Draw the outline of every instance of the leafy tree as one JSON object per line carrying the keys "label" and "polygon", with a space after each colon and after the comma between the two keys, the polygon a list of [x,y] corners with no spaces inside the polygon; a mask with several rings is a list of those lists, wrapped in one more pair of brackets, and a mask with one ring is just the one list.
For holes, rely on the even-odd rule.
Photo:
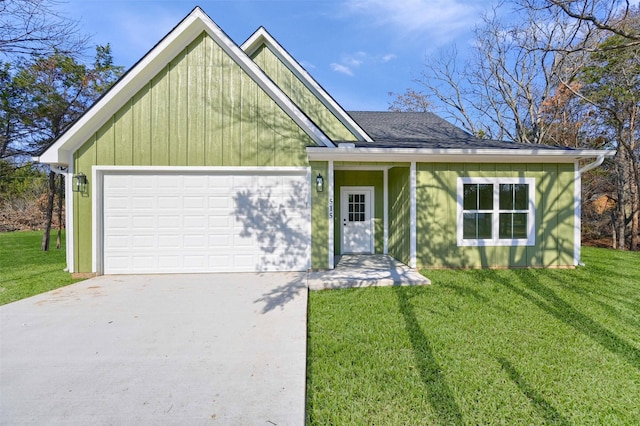
{"label": "leafy tree", "polygon": [[[113,65],[110,45],[97,47],[93,67],[83,64],[73,57],[58,52],[45,56],[37,56],[23,61],[14,76],[12,83],[17,89],[13,102],[20,104],[19,120],[23,133],[13,140],[9,147],[12,151],[34,155],[45,149],[91,106],[95,100],[111,86],[123,72],[122,67]],[[46,226],[41,249],[47,250],[49,246],[49,233],[51,227],[56,186],[54,172],[50,172],[49,177]],[[60,175],[58,190],[62,198],[63,181]]]}
{"label": "leafy tree", "polygon": [[[638,192],[640,185],[640,114],[640,46],[616,47],[628,41],[622,36],[615,34],[607,38],[601,45],[599,50],[591,54],[591,62],[578,77],[585,85],[579,93],[588,107],[595,112],[590,117],[596,129],[602,134],[615,142],[618,151],[615,159],[616,163],[618,209],[618,242],[621,247],[625,247],[625,229],[628,223],[631,227],[630,245],[632,250],[637,250],[639,245],[638,234],[640,207],[640,198]],[[635,19],[627,18],[624,26],[639,25],[640,15]]]}

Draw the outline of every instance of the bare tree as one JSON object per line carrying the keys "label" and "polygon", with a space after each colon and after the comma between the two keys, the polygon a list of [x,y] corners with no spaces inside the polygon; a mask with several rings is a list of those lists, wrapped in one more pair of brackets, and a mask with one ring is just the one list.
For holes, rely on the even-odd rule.
{"label": "bare tree", "polygon": [[407,88],[404,93],[398,94],[400,93],[389,92],[388,95],[394,97],[394,99],[389,105],[389,111],[398,112],[427,112],[433,110],[433,105],[428,94],[411,88]]}
{"label": "bare tree", "polygon": [[497,8],[483,18],[483,22],[474,31],[475,36],[472,56],[463,65],[459,63],[455,47],[441,52],[438,58],[428,60],[417,82],[436,96],[446,116],[477,136],[510,140],[522,143],[544,143],[547,139],[547,122],[549,111],[543,112],[542,108],[546,99],[551,96],[560,79],[574,76],[582,62],[557,52],[558,48],[570,46],[575,37],[575,27],[558,13],[551,19],[540,20],[540,16],[534,11],[528,11],[518,23],[502,23]]}
{"label": "bare tree", "polygon": [[62,15],[55,9],[60,2],[56,0],[0,0],[0,53],[7,55],[35,55],[50,54],[55,51],[65,54],[73,54],[81,51],[86,47],[87,37],[80,35],[76,22]]}
{"label": "bare tree", "polygon": [[580,33],[584,35],[596,32],[600,34],[620,36],[625,41],[614,46],[600,47],[589,45],[580,45],[565,48],[567,52],[579,50],[592,51],[604,49],[621,49],[640,45],[640,34],[639,30],[619,25],[621,21],[626,21],[634,12],[634,8],[629,0],[515,0],[524,10],[537,11],[545,11],[552,14],[562,14],[574,21],[576,34]]}

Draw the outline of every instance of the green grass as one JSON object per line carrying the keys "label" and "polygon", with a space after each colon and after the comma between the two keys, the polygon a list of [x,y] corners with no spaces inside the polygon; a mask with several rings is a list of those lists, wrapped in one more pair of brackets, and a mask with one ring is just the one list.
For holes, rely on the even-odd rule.
{"label": "green grass", "polygon": [[637,424],[640,415],[640,254],[584,247],[583,260],[587,266],[572,270],[512,270],[424,271],[434,284],[423,287],[394,287],[310,292],[309,316],[307,421],[312,425],[354,425],[561,424],[587,424],[626,425]]}
{"label": "green grass", "polygon": [[42,231],[24,232],[0,233],[0,305],[8,303],[61,287],[79,281],[71,278],[71,274],[63,271],[66,266],[64,243],[60,250],[55,249],[56,232],[52,232],[52,247],[47,253],[40,250],[42,235]]}

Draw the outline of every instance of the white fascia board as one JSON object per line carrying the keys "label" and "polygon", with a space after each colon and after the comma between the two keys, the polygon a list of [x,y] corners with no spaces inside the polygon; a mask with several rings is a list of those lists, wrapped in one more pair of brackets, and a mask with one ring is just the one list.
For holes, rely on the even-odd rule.
{"label": "white fascia board", "polygon": [[262,71],[200,8],[198,6],[128,72],[68,130],[48,149],[40,157],[40,162],[50,164],[63,164],[69,152],[73,152],[83,144],[135,94],[141,89],[198,36],[204,31],[234,59],[238,65],[254,79],[272,98],[317,144],[331,147],[335,147],[327,136],[307,117],[295,105]]}
{"label": "white fascia board", "polygon": [[355,122],[352,118],[322,87],[269,33],[264,27],[260,27],[247,41],[241,45],[241,49],[249,56],[253,55],[258,48],[264,44],[296,76],[342,123],[348,129],[361,141],[373,142],[372,138]]}
{"label": "white fascia board", "polygon": [[307,154],[310,161],[365,161],[408,162],[416,161],[421,162],[465,162],[488,163],[564,163],[602,156],[609,157],[615,155],[615,151],[603,150],[565,150],[543,149],[438,149],[412,148],[350,148],[326,149],[314,147],[307,147]]}

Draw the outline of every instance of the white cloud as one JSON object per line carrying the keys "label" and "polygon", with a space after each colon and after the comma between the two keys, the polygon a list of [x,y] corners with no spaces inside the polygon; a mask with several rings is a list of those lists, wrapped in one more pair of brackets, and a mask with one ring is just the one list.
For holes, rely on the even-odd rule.
{"label": "white cloud", "polygon": [[307,70],[314,69],[317,67],[312,63],[304,60],[302,60],[299,62],[302,67]]}
{"label": "white cloud", "polygon": [[331,63],[330,66],[332,70],[349,76],[353,76],[354,74],[352,70],[348,66],[341,64],[335,63]]}
{"label": "white cloud", "polygon": [[339,63],[335,62],[329,65],[332,70],[351,76],[355,75],[355,70],[364,65],[368,66],[376,64],[386,63],[398,57],[394,54],[370,55],[362,50],[351,54],[343,54]]}
{"label": "white cloud", "polygon": [[479,20],[482,11],[487,9],[488,3],[483,0],[343,0],[345,9],[350,17],[359,16],[365,18],[367,22],[377,26],[388,27],[393,30],[397,37],[405,37],[410,35],[421,36],[427,36],[429,41],[434,44],[443,44],[460,34],[470,30]]}
{"label": "white cloud", "polygon": [[394,54],[385,54],[387,55],[383,55],[380,59],[381,59],[381,62],[385,63],[395,59],[398,57]]}

